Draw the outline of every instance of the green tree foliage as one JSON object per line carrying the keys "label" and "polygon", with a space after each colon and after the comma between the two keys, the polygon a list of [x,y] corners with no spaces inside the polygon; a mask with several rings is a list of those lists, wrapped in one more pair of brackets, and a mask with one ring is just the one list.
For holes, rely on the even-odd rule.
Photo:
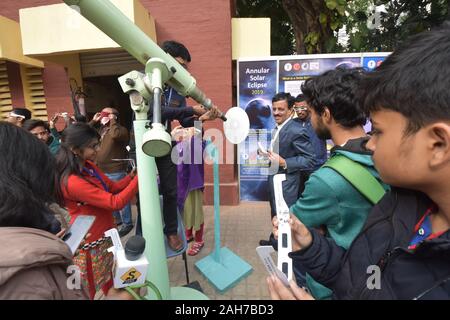
{"label": "green tree foliage", "polygon": [[[348,8],[349,14],[346,22],[350,43],[347,51],[392,51],[401,42],[409,36],[440,25],[448,18],[450,1],[446,0],[379,0],[371,1],[353,0]],[[385,6],[382,12],[374,13],[374,7]]]}
{"label": "green tree foliage", "polygon": [[235,0],[236,16],[241,17],[271,17],[272,45],[272,55],[287,54],[374,51],[391,51],[403,40],[411,35],[439,25],[445,20],[450,18],[450,0]]}

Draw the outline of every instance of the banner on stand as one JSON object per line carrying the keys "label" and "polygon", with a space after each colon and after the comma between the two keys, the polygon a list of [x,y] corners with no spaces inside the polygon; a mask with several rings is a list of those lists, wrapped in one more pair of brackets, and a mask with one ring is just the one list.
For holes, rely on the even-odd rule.
{"label": "banner on stand", "polygon": [[[349,68],[362,67],[370,71],[380,65],[389,53],[360,53],[356,54],[331,54],[270,57],[252,60],[248,59],[238,61],[238,99],[239,107],[246,111],[250,121],[250,133],[246,140],[238,146],[240,195],[240,199],[246,201],[268,201],[269,197],[268,190],[268,171],[270,163],[262,157],[257,154],[258,142],[267,148],[270,144],[272,130],[275,128],[275,121],[272,115],[271,102],[273,96],[278,92],[288,92],[295,97],[301,93],[301,85],[308,78],[338,67]],[[370,123],[365,130],[370,131]]]}

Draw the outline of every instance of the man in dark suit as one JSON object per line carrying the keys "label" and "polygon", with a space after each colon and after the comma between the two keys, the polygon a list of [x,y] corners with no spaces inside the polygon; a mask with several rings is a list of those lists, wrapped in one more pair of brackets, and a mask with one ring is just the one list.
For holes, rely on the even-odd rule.
{"label": "man in dark suit", "polygon": [[[281,173],[286,174],[286,179],[283,183],[283,196],[286,203],[289,207],[295,203],[298,198],[298,191],[300,183],[300,173],[303,171],[311,171],[315,168],[316,164],[313,147],[311,143],[309,133],[305,127],[301,126],[295,121],[292,120],[292,109],[294,105],[294,98],[288,93],[281,92],[275,95],[272,100],[272,112],[277,125],[272,135],[272,140],[267,155],[271,162],[271,175],[269,175],[269,185],[271,213],[271,218],[276,215],[275,198],[273,184],[273,175]],[[261,240],[260,245],[271,245],[271,241]]]}

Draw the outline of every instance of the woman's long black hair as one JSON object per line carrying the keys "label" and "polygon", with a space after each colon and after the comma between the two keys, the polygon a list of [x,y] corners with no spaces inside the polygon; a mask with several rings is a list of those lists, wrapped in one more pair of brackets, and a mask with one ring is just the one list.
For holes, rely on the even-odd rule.
{"label": "woman's long black hair", "polygon": [[60,183],[63,183],[66,187],[67,183],[68,177],[73,174],[81,176],[82,164],[73,152],[75,150],[81,150],[87,147],[92,141],[94,139],[100,140],[100,136],[98,132],[88,124],[79,122],[71,125],[64,130],[61,137],[61,146],[56,156],[57,168]]}
{"label": "woman's long black hair", "polygon": [[0,121],[0,227],[23,227],[36,228],[52,232],[52,223],[54,219],[51,212],[47,207],[47,203],[59,202],[61,195],[57,178],[55,161],[47,146],[27,131],[9,123]]}

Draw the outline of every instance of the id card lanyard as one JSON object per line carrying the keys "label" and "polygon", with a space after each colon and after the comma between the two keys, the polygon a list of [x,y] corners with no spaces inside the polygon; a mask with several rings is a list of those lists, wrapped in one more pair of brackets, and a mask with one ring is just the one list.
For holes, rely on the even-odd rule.
{"label": "id card lanyard", "polygon": [[99,180],[101,183],[103,187],[106,192],[109,192],[109,190],[105,182],[101,177],[98,172],[94,169],[88,169],[85,167],[83,167],[83,171],[85,172],[92,177],[93,177]]}

